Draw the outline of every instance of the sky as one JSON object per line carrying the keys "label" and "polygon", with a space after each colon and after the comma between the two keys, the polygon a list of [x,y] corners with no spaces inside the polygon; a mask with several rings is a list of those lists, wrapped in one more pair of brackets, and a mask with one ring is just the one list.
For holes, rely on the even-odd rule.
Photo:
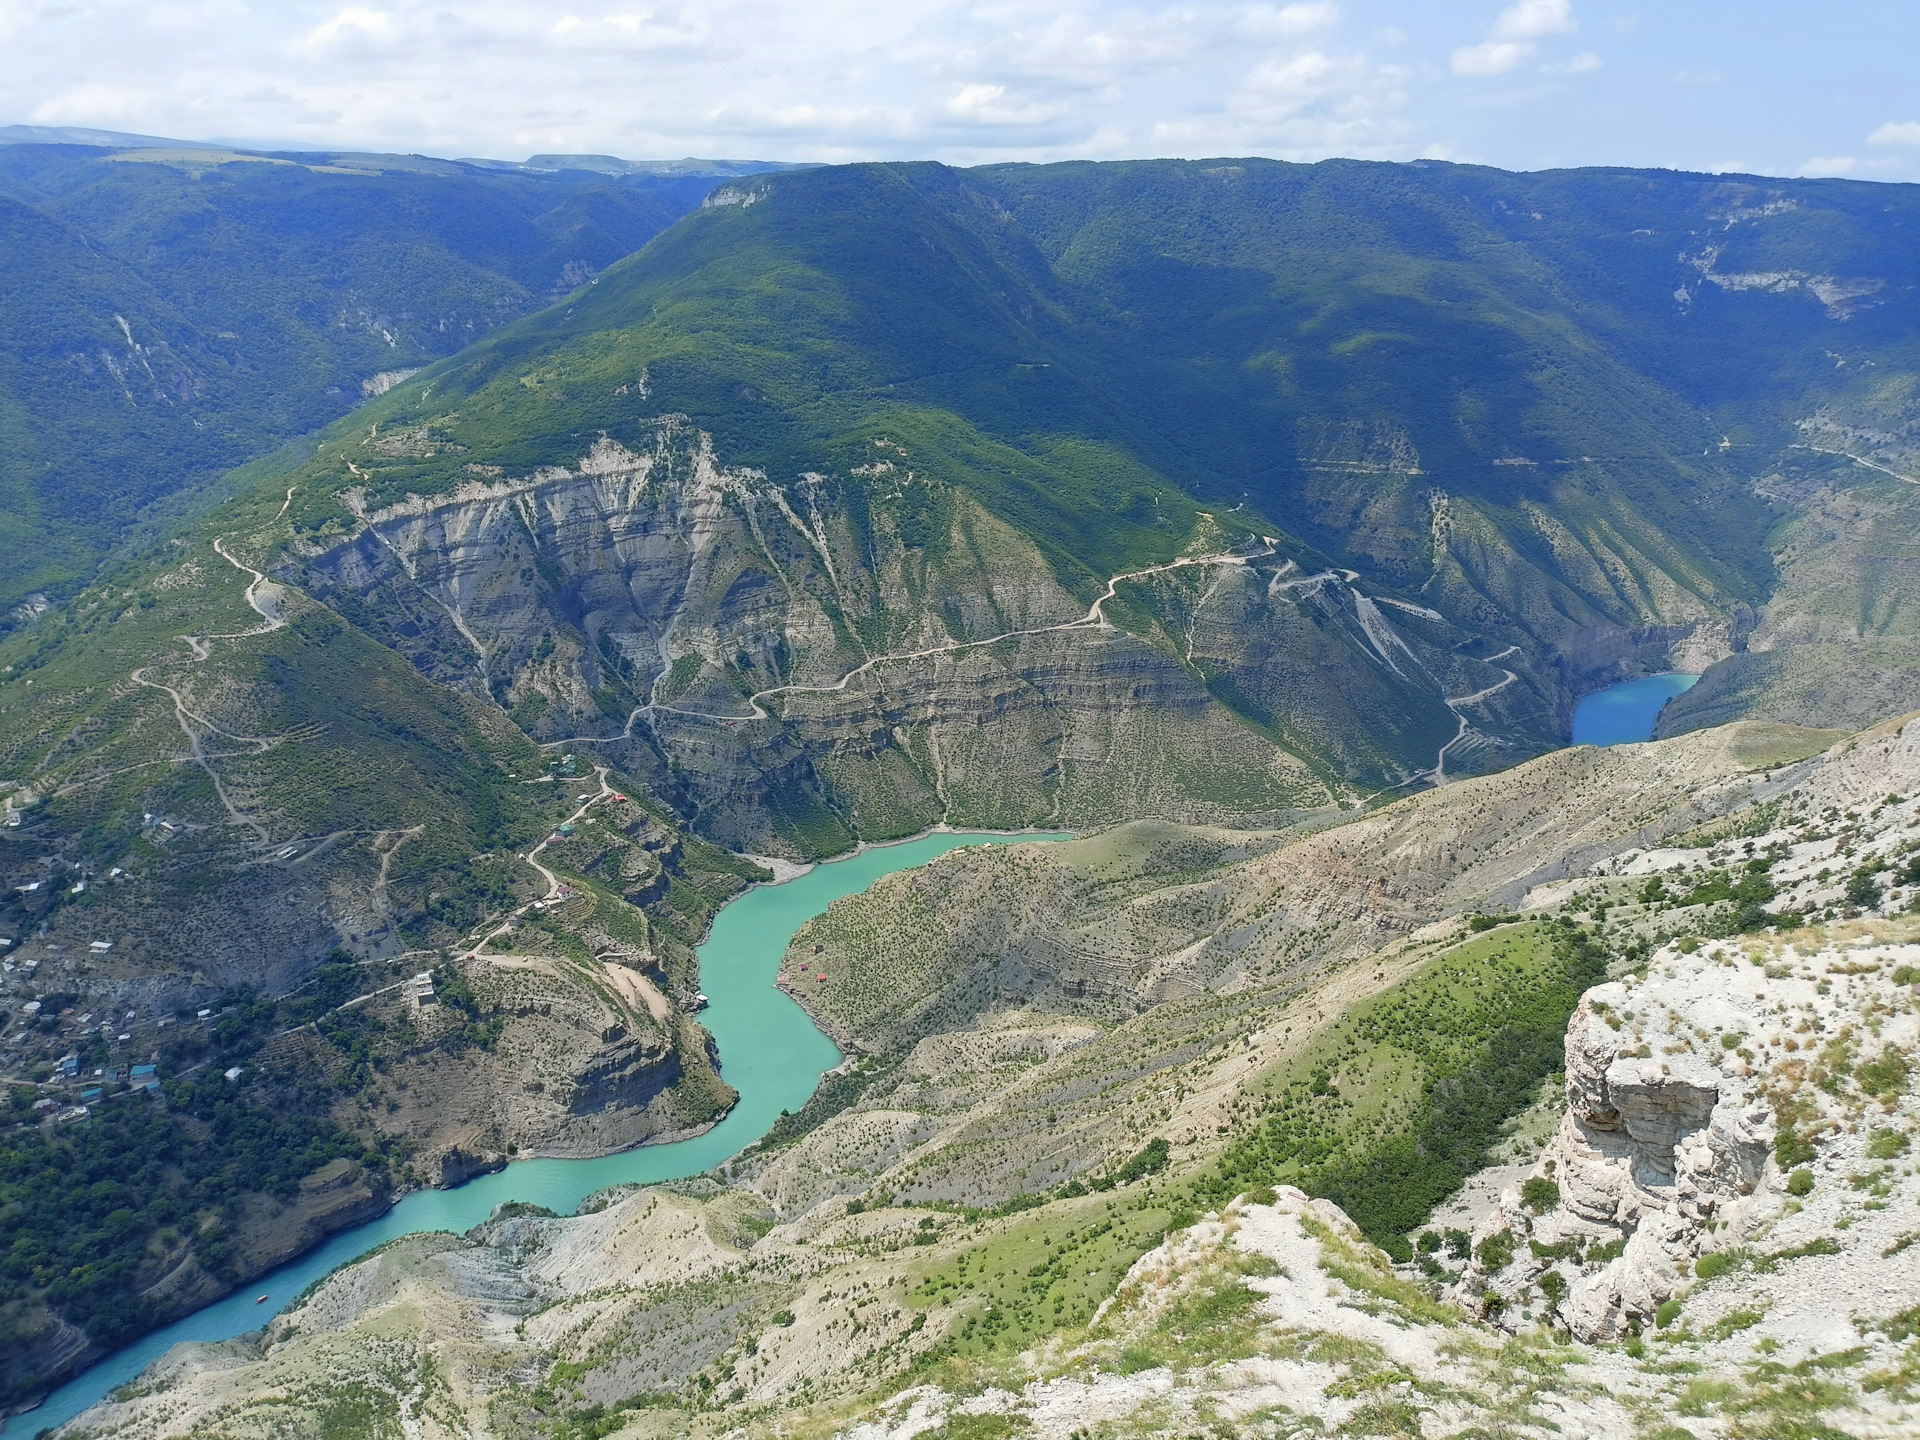
{"label": "sky", "polygon": [[1301,0],[1297,3],[1109,3],[1105,0],[734,0],[649,6],[632,0],[361,0],[353,4],[249,0],[0,0],[0,123],[86,126],[275,148],[362,150],[517,159],[541,152],[830,162],[921,157],[954,163],[1160,156],[1441,158],[1521,169],[1603,164],[1920,182],[1920,0],[1494,0]]}

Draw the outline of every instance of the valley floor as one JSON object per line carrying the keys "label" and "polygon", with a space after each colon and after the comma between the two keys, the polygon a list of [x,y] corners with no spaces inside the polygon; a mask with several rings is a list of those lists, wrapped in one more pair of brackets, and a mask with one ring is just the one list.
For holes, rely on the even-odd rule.
{"label": "valley floor", "polygon": [[[842,903],[796,934],[788,968],[831,978],[805,995],[853,1055],[805,1110],[716,1174],[673,1185],[607,1192],[570,1219],[509,1205],[468,1236],[415,1235],[336,1273],[258,1336],[182,1348],[62,1433],[78,1436],[841,1436],[856,1440],[1308,1435],[1595,1436],[1704,1440],[1909,1435],[1920,1425],[1920,1096],[1920,922],[1905,912],[1920,879],[1920,721],[1886,724],[1810,757],[1760,726],[1609,752],[1567,752],[1310,835],[1126,830],[1074,844],[957,852]],[[1480,1084],[1499,1090],[1498,1111],[1458,1111],[1488,1169],[1408,1231],[1364,1172],[1436,1142],[1434,1098]],[[1577,977],[1545,1053],[1508,1081],[1542,1012],[1525,1006]],[[1169,990],[1167,959],[1212,948],[1232,960]],[[1443,884],[1407,855],[1437,842],[1463,857]],[[868,954],[889,956],[890,992],[859,983]],[[1435,887],[1482,917],[1433,916]]]}

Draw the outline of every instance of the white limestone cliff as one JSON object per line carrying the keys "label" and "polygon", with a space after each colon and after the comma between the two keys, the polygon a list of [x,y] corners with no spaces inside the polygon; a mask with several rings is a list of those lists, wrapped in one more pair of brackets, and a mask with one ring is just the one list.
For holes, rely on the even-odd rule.
{"label": "white limestone cliff", "polygon": [[[1703,1254],[1737,1251],[1801,1208],[1787,1193],[1790,1170],[1865,1147],[1868,1132],[1903,1139],[1912,1122],[1898,1093],[1878,1094],[1875,1063],[1910,1050],[1920,1029],[1909,984],[1920,946],[1889,944],[1801,953],[1779,936],[1709,945],[1688,955],[1671,946],[1654,955],[1647,977],[1603,984],[1586,993],[1570,1023],[1566,1043],[1567,1112],[1530,1176],[1554,1188],[1510,1189],[1475,1231],[1475,1243],[1506,1233],[1515,1263],[1491,1269],[1484,1258],[1468,1273],[1463,1299],[1480,1290],[1483,1310],[1519,1314],[1538,1290],[1568,1329],[1583,1341],[1608,1341],[1659,1323],[1661,1307],[1693,1290]],[[1795,1131],[1782,1148],[1791,1163],[1783,1170],[1775,1150],[1783,1129]]]}

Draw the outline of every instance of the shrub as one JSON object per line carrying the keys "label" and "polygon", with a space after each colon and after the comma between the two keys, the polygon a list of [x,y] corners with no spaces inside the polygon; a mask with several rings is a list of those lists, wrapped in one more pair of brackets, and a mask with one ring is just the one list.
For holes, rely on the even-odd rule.
{"label": "shrub", "polygon": [[1789,1195],[1800,1197],[1809,1194],[1814,1187],[1814,1177],[1810,1169],[1801,1168],[1792,1172],[1787,1181],[1786,1190]]}
{"label": "shrub", "polygon": [[1775,1150],[1776,1159],[1782,1169],[1791,1169],[1809,1162],[1814,1158],[1815,1152],[1811,1141],[1800,1135],[1791,1124],[1782,1128],[1777,1136]]}
{"label": "shrub", "polygon": [[1878,1160],[1894,1159],[1906,1153],[1909,1143],[1907,1136],[1894,1130],[1882,1128],[1874,1131],[1869,1142],[1867,1153],[1870,1158]]}
{"label": "shrub", "polygon": [[1655,1312],[1655,1328],[1666,1329],[1678,1320],[1682,1309],[1681,1302],[1677,1298],[1664,1301]]}
{"label": "shrub", "polygon": [[953,1415],[934,1434],[933,1440],[1010,1440],[1028,1429],[1027,1423],[1019,1416],[1000,1414]]}
{"label": "shrub", "polygon": [[1528,1179],[1523,1185],[1521,1195],[1523,1203],[1532,1213],[1539,1215],[1558,1206],[1560,1199],[1559,1187],[1553,1180],[1537,1176]]}
{"label": "shrub", "polygon": [[772,1322],[777,1326],[784,1327],[791,1327],[795,1322],[795,1317],[792,1311],[783,1309],[775,1313],[772,1317]]}
{"label": "shrub", "polygon": [[1568,1288],[1566,1280],[1558,1270],[1549,1269],[1540,1276],[1538,1283],[1540,1289],[1546,1297],[1550,1305],[1557,1307],[1565,1298]]}
{"label": "shrub", "polygon": [[1877,909],[1882,901],[1883,893],[1872,869],[1864,866],[1852,874],[1849,878],[1845,893],[1846,903],[1861,909]]}
{"label": "shrub", "polygon": [[1758,1259],[1754,1268],[1761,1273],[1773,1273],[1781,1263],[1811,1256],[1837,1255],[1841,1253],[1839,1244],[1830,1237],[1821,1236],[1805,1244],[1774,1252]]}
{"label": "shrub", "polygon": [[1166,1138],[1154,1138],[1128,1161],[1117,1174],[1121,1183],[1129,1183],[1164,1170],[1169,1162],[1170,1146]]}
{"label": "shrub", "polygon": [[1713,1324],[1706,1333],[1711,1340],[1722,1340],[1739,1331],[1751,1328],[1759,1323],[1763,1317],[1762,1312],[1744,1309],[1732,1312]]}
{"label": "shrub", "polygon": [[1499,1272],[1511,1264],[1514,1257],[1512,1233],[1504,1230],[1485,1238],[1476,1249],[1477,1257],[1489,1272]]}
{"label": "shrub", "polygon": [[1736,1271],[1747,1257],[1742,1251],[1720,1251],[1702,1255],[1696,1262],[1694,1268],[1696,1276],[1703,1280],[1710,1280]]}
{"label": "shrub", "polygon": [[1859,1065],[1854,1074],[1864,1092],[1877,1096],[1897,1094],[1904,1088],[1909,1069],[1905,1056],[1893,1047],[1887,1046],[1878,1059]]}
{"label": "shrub", "polygon": [[1891,1341],[1899,1343],[1909,1340],[1920,1333],[1920,1304],[1899,1312],[1875,1326]]}

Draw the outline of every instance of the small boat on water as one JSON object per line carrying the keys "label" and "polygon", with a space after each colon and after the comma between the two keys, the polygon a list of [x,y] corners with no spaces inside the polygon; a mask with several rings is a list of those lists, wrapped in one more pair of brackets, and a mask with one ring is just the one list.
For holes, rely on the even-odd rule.
{"label": "small boat on water", "polygon": [[266,1302],[269,1298],[269,1294],[262,1294],[253,1302],[257,1305]]}

